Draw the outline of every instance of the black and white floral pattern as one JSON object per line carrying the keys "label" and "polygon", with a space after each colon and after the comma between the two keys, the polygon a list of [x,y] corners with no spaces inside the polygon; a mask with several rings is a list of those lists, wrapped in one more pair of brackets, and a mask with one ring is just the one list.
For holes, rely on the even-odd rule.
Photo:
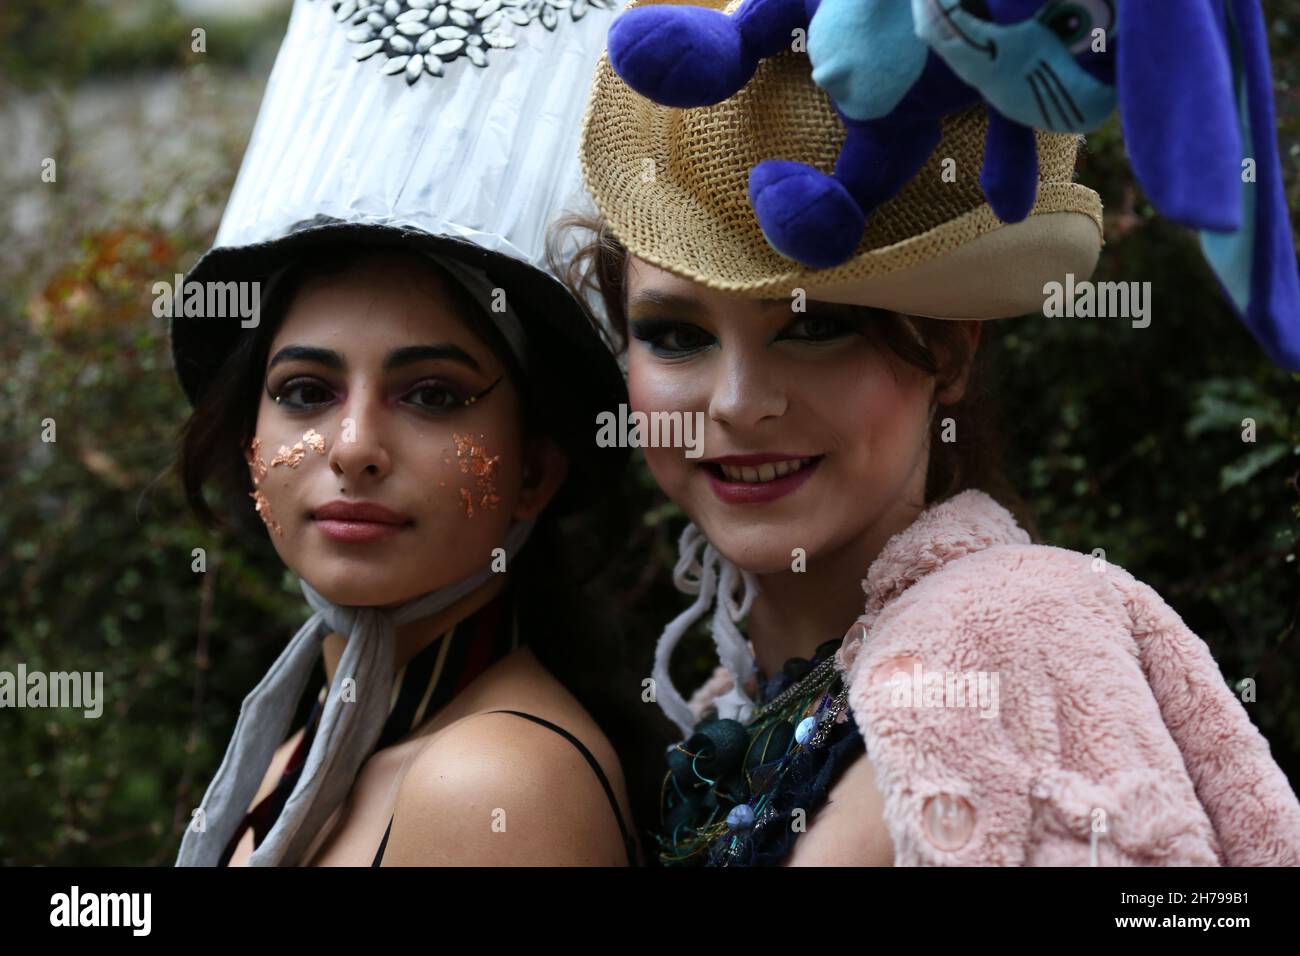
{"label": "black and white floral pattern", "polygon": [[410,85],[425,75],[442,76],[445,64],[463,56],[478,67],[487,67],[489,49],[506,50],[516,45],[516,39],[499,31],[507,21],[525,27],[537,21],[553,32],[565,10],[573,22],[582,18],[589,8],[613,10],[619,0],[382,0],[330,0],[337,20],[347,29],[347,38],[358,46],[353,56],[359,61],[378,56],[383,61],[381,71],[386,74],[402,74]]}

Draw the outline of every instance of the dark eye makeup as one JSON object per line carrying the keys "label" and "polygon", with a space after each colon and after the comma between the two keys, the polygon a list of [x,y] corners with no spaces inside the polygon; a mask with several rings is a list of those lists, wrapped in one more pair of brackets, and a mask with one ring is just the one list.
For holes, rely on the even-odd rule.
{"label": "dark eye makeup", "polygon": [[295,410],[316,407],[327,403],[333,394],[329,387],[315,379],[297,375],[274,389],[267,383],[267,394],[271,399],[283,408]]}
{"label": "dark eye makeup", "polygon": [[715,341],[713,336],[695,324],[678,320],[662,318],[642,318],[630,322],[630,330],[633,337],[642,342],[656,355],[665,356],[679,355],[697,351]]}
{"label": "dark eye makeup", "polygon": [[[435,377],[422,379],[401,390],[400,395],[403,403],[427,412],[438,413],[452,411],[474,403],[487,396],[505,376],[499,376],[494,382],[477,392],[471,393],[456,383]],[[316,377],[299,375],[288,378],[284,383],[274,387],[267,383],[267,394],[279,407],[294,412],[314,411],[331,404],[336,397],[334,388]]]}
{"label": "dark eye makeup", "polygon": [[805,330],[805,335],[784,335],[781,337],[814,342],[831,341],[862,332],[862,322],[857,318],[832,312],[813,312],[801,316],[789,325],[786,330],[801,328]]}
{"label": "dark eye makeup", "polygon": [[[668,318],[648,317],[630,321],[629,328],[632,336],[645,344],[653,354],[662,357],[678,357],[694,353],[716,342],[716,337],[691,322]],[[834,341],[863,332],[860,318],[831,311],[815,311],[799,316],[784,327],[776,339],[816,343]],[[803,334],[790,334],[801,329]]]}
{"label": "dark eye makeup", "polygon": [[[402,394],[404,400],[415,407],[431,411],[446,411],[464,405],[469,396],[459,389],[439,380],[423,380]],[[423,397],[423,401],[416,401],[417,397]]]}

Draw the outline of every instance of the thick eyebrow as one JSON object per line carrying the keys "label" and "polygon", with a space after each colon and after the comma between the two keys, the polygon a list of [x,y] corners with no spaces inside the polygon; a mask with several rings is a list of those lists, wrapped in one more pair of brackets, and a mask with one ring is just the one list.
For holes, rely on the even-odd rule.
{"label": "thick eyebrow", "polygon": [[[450,344],[439,344],[402,347],[393,351],[385,358],[383,369],[387,371],[427,359],[441,359],[459,362],[478,372],[483,371],[478,362],[460,347]],[[291,345],[280,349],[268,364],[268,372],[280,363],[292,360],[301,360],[315,362],[337,371],[345,371],[346,364],[341,356],[335,351],[321,348]]]}
{"label": "thick eyebrow", "polygon": [[345,364],[339,354],[335,351],[319,348],[291,345],[280,349],[270,361],[267,367],[268,372],[282,362],[294,360],[304,360],[318,363],[338,371],[344,370]]}
{"label": "thick eyebrow", "polygon": [[[708,311],[698,300],[688,297],[651,288],[640,289],[630,297],[628,304],[629,315],[638,305],[652,306],[692,314]],[[785,298],[758,300],[761,307],[770,309],[778,307],[789,308],[790,302]]]}
{"label": "thick eyebrow", "polygon": [[416,362],[429,359],[449,360],[461,363],[477,372],[481,372],[482,368],[474,358],[458,346],[451,344],[438,344],[403,347],[393,351],[385,358],[384,369],[386,371]]}

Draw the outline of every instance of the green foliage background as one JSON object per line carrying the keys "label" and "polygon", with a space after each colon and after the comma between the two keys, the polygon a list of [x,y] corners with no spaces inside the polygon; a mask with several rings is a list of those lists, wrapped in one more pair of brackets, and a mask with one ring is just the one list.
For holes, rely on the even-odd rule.
{"label": "green foliage background", "polygon": [[[41,241],[6,245],[0,260],[0,443],[0,669],[103,670],[107,704],[100,720],[57,709],[0,711],[0,864],[166,864],[223,751],[241,701],[304,618],[301,597],[269,545],[213,539],[189,518],[167,468],[187,406],[171,372],[165,323],[150,314],[151,284],[186,270],[209,243],[251,127],[257,96],[283,28],[283,10],[253,21],[208,23],[207,55],[189,52],[191,22],[162,0],[134,4],[75,0],[58,5],[9,0],[0,12],[0,97],[23,97],[53,129],[59,183],[41,183],[39,168],[4,168],[6,196],[40,193],[54,213]],[[996,324],[981,347],[996,351],[995,384],[1010,441],[1007,471],[1035,508],[1044,541],[1085,552],[1097,549],[1156,588],[1209,645],[1229,682],[1254,678],[1258,700],[1246,706],[1295,786],[1300,786],[1300,540],[1300,377],[1273,369],[1222,301],[1191,234],[1156,219],[1128,172],[1117,123],[1089,137],[1078,176],[1104,197],[1107,241],[1097,279],[1151,281],[1154,318],[1148,330],[1121,321],[1021,319]],[[178,81],[194,120],[164,134],[187,145],[184,161],[149,173],[149,190],[128,200],[78,190],[83,147],[70,120],[70,96],[89,85],[167,75]],[[632,494],[644,517],[625,558],[601,585],[621,608],[628,639],[647,660],[659,627],[683,605],[668,580],[681,518],[638,461]],[[1295,0],[1268,2],[1281,148],[1292,210],[1300,213],[1300,11]],[[684,666],[698,678],[709,664],[698,644]],[[207,573],[191,570],[194,548],[206,549]],[[40,440],[44,419],[55,419],[57,442]],[[1257,441],[1241,441],[1244,418],[1257,422]],[[215,134],[198,122],[223,115]]]}

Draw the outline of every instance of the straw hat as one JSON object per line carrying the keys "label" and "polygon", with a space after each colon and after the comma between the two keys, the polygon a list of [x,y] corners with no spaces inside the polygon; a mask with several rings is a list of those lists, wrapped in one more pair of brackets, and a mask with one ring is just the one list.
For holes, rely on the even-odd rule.
{"label": "straw hat", "polygon": [[[1046,282],[1086,279],[1094,270],[1102,243],[1101,201],[1095,192],[1072,181],[1079,135],[1038,131],[1039,181],[1036,201],[1027,219],[1011,225],[999,220],[985,200],[979,182],[987,123],[983,106],[944,118],[940,143],[923,168],[896,196],[872,213],[854,257],[832,268],[812,269],[779,255],[764,238],[747,195],[748,170],[763,159],[794,159],[831,173],[846,133],[827,93],[813,82],[807,54],[785,51],[762,61],[749,83],[735,95],[714,106],[686,109],[664,107],[631,90],[612,69],[607,52],[600,57],[582,125],[581,164],[588,190],[616,237],[638,258],[719,291],[752,298],[781,298],[801,287],[810,299],[866,305],[937,318],[984,320],[1041,311]],[[733,13],[742,0],[697,0],[695,4]],[[673,0],[632,0],[628,9]]]}

